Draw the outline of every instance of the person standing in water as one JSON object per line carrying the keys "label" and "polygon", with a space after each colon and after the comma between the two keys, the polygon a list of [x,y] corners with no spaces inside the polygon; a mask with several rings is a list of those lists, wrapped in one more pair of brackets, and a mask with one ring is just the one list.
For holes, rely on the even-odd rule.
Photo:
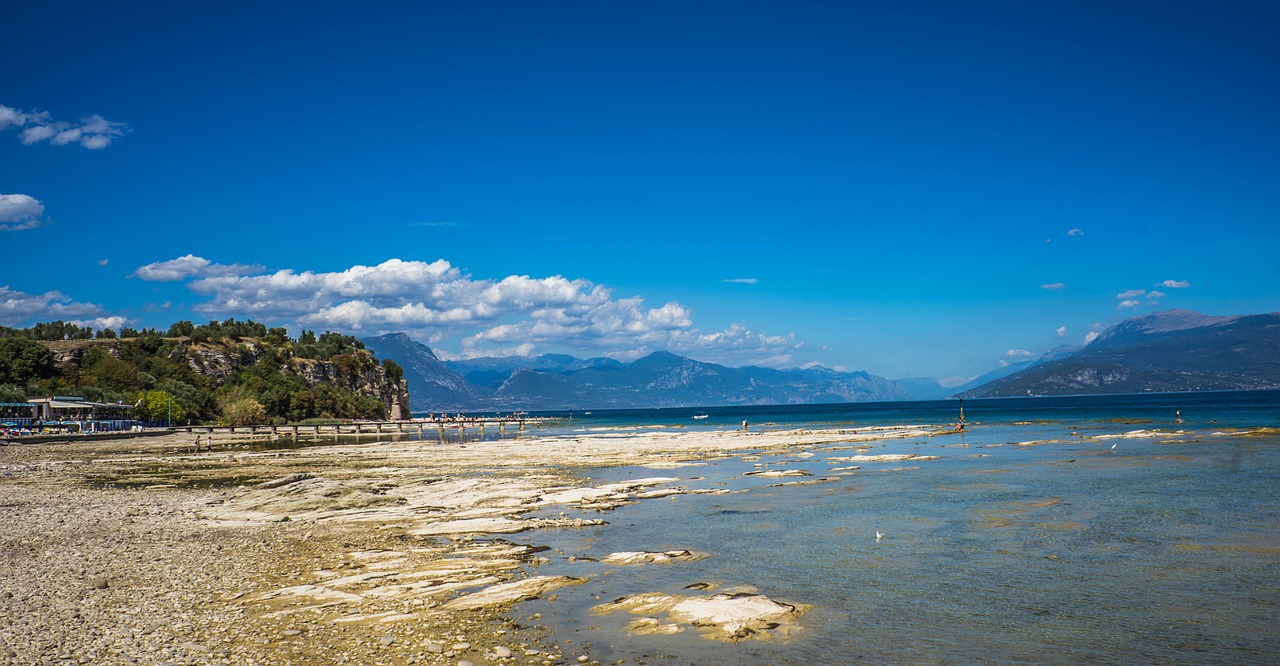
{"label": "person standing in water", "polygon": [[742,423],[742,428],[745,433],[748,429],[748,423],[746,419],[744,419]]}
{"label": "person standing in water", "polygon": [[1180,414],[1180,409],[1176,409],[1178,410],[1175,410],[1175,423],[1177,424],[1181,424],[1184,422],[1183,421]]}

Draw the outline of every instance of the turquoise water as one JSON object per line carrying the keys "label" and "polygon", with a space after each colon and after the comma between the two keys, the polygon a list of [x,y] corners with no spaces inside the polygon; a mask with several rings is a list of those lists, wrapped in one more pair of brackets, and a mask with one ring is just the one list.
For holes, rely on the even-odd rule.
{"label": "turquoise water", "polygon": [[[837,444],[808,448],[813,457],[767,454],[759,461],[730,458],[678,469],[613,468],[588,471],[593,483],[659,476],[681,477],[678,487],[731,489],[725,495],[677,495],[583,516],[608,520],[608,527],[528,532],[512,540],[551,547],[549,563],[529,568],[530,573],[590,577],[590,582],[517,607],[517,618],[541,613],[540,623],[603,663],[800,664],[901,663],[1275,663],[1280,648],[1280,434],[1244,435],[1243,428],[1280,427],[1280,392],[965,401],[966,417],[976,426],[965,434],[876,442],[871,453],[919,453],[939,460],[849,463],[826,460],[856,453]],[[789,640],[715,643],[690,630],[674,636],[629,636],[626,613],[597,616],[591,606],[641,592],[700,594],[683,588],[696,582],[752,587],[773,599],[811,605]],[[757,427],[836,424],[853,427],[897,423],[943,423],[954,419],[958,405],[953,402],[706,410],[712,423],[684,424],[675,410],[594,413],[553,428],[604,427],[727,428],[748,418]],[[674,549],[707,552],[704,561],[617,567],[575,558],[599,558],[616,551]],[[793,479],[743,476],[756,467],[809,470],[811,485],[776,485]],[[1093,439],[1139,429],[1161,431],[1155,438]],[[1173,424],[1174,410],[1181,410],[1184,424]],[[858,471],[832,472],[853,463]]]}

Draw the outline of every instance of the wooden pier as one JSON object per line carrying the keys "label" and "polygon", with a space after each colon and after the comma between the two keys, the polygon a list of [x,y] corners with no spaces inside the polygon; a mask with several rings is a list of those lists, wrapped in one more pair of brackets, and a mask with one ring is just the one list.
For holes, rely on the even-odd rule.
{"label": "wooden pier", "polygon": [[522,431],[528,423],[556,420],[545,418],[507,419],[495,418],[470,421],[431,421],[423,420],[401,421],[365,421],[335,424],[215,426],[204,425],[176,426],[170,431],[215,437],[265,436],[274,438],[311,439],[346,437],[377,436],[391,434],[416,435],[420,438],[430,437],[432,433],[442,439],[450,434],[475,433],[483,434],[488,428],[503,433],[509,430]]}

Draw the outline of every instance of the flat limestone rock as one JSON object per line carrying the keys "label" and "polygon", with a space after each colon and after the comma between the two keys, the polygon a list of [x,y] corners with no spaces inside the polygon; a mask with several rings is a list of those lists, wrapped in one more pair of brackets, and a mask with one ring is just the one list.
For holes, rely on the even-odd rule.
{"label": "flat limestone rock", "polygon": [[665,624],[651,617],[630,623],[629,628],[640,633],[674,633],[670,625],[683,629],[685,625],[696,627],[705,638],[736,642],[745,638],[761,639],[788,635],[795,625],[796,616],[808,610],[808,606],[791,604],[775,601],[763,595],[743,592],[734,594],[722,593],[707,597],[649,593],[626,597],[592,608],[597,614],[606,614],[621,610],[650,617],[662,612],[669,622]]}
{"label": "flat limestone rock", "polygon": [[684,550],[655,552],[616,552],[604,557],[599,561],[610,564],[631,565],[653,563],[662,563],[678,561],[693,561],[706,558],[708,554]]}
{"label": "flat limestone rock", "polygon": [[420,524],[406,531],[407,534],[420,536],[483,533],[516,533],[534,529],[550,527],[584,527],[604,524],[604,520],[594,519],[515,519],[503,517],[494,517],[490,518],[475,518],[438,522],[429,522]]}
{"label": "flat limestone rock", "polygon": [[767,478],[787,477],[798,476],[812,476],[810,472],[799,469],[787,469],[785,470],[760,470],[743,473],[744,476],[757,476]]}
{"label": "flat limestone rock", "polygon": [[443,605],[441,609],[446,611],[475,609],[518,602],[536,598],[544,593],[567,586],[585,583],[587,579],[564,576],[537,576],[521,580],[498,584],[474,593],[457,598]]}
{"label": "flat limestone rock", "polygon": [[937,456],[910,454],[880,454],[878,455],[859,455],[827,458],[827,460],[833,462],[893,462],[909,460],[914,461],[920,461],[937,460],[941,458]]}

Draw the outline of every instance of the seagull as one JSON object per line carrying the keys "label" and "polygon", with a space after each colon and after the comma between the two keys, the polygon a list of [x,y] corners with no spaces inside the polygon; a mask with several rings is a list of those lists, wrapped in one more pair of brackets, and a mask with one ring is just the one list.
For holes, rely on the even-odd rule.
{"label": "seagull", "polygon": [[1112,447],[1110,448],[1113,450],[1115,449],[1118,443],[1113,443]]}
{"label": "seagull", "polygon": [[877,543],[878,542],[884,537],[884,534],[877,530],[875,533]]}

